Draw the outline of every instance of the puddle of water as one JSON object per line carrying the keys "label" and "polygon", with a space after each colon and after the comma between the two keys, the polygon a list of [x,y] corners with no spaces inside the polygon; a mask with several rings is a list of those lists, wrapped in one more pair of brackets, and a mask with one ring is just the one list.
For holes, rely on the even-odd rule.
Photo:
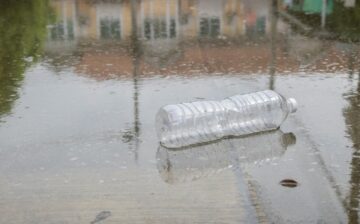
{"label": "puddle of water", "polygon": [[[353,1],[336,2],[330,0],[324,9],[319,1],[299,3],[295,1],[279,1],[201,0],[101,1],[69,0],[55,1],[38,0],[30,2],[0,2],[0,186],[1,223],[72,223],[76,222],[165,223],[177,222],[194,223],[238,223],[271,222],[278,223],[359,222],[359,125],[360,120],[359,37],[360,32],[356,13],[360,5]],[[175,151],[159,147],[154,131],[154,116],[159,107],[166,104],[199,100],[220,99],[236,94],[256,91],[265,89],[273,89],[287,96],[293,96],[299,101],[299,110],[277,131]],[[296,142],[282,136],[292,132]],[[295,188],[284,188],[278,182],[287,179],[284,184]]]}

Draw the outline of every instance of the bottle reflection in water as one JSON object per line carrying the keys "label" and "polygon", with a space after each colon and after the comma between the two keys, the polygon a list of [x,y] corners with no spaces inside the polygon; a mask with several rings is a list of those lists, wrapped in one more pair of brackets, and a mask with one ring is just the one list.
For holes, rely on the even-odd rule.
{"label": "bottle reflection in water", "polygon": [[296,111],[297,105],[295,99],[291,98],[287,99],[276,92],[269,90],[249,94],[232,96],[221,101],[203,101],[164,106],[158,112],[156,118],[156,130],[160,141],[165,147],[172,148],[181,147],[203,142],[207,142],[219,139],[225,136],[238,136],[245,135],[257,132],[272,130],[278,128],[288,115]]}
{"label": "bottle reflection in water", "polygon": [[295,144],[296,138],[293,133],[284,133],[280,130],[276,130],[242,137],[226,139],[208,144],[204,144],[191,147],[186,147],[174,150],[159,145],[157,153],[157,166],[162,179],[166,182],[171,184],[191,181],[218,173],[225,169],[259,162],[271,160],[281,156],[285,151],[289,145]]}

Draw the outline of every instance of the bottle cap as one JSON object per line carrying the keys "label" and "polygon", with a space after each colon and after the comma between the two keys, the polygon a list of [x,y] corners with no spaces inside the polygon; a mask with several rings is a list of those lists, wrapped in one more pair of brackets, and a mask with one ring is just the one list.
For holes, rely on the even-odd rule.
{"label": "bottle cap", "polygon": [[293,113],[297,111],[298,104],[296,100],[293,98],[288,98],[287,101],[288,108],[290,113]]}

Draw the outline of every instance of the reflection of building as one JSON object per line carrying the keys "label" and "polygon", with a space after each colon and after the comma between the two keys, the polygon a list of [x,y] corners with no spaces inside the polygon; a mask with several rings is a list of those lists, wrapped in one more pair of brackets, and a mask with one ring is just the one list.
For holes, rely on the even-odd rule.
{"label": "reflection of building", "polygon": [[[77,72],[99,79],[106,79],[116,77],[130,77],[133,72],[133,55],[129,49],[135,35],[137,48],[142,52],[137,57],[137,70],[139,74],[166,74],[173,73],[177,74],[242,73],[267,73],[270,62],[275,56],[271,54],[268,39],[271,33],[269,6],[262,1],[222,0],[186,0],[110,1],[64,0],[53,0],[52,5],[56,15],[55,23],[48,26],[48,40],[46,51],[51,55],[72,51],[77,58],[71,62]],[[342,50],[323,41],[310,41],[306,39],[297,38],[293,35],[287,36],[287,24],[279,20],[276,30],[279,35],[276,45],[276,70],[280,72],[297,72],[301,66],[314,71],[332,72],[348,68],[347,55],[342,54]],[[243,39],[250,39],[257,44],[249,44]],[[358,66],[354,62],[354,70]],[[78,44],[81,38],[82,44]]]}
{"label": "reflection of building", "polygon": [[166,1],[152,0],[150,1],[141,1],[140,4],[139,22],[138,26],[141,27],[141,32],[140,36],[148,40],[161,39],[169,39],[176,38],[179,32],[179,1]]}
{"label": "reflection of building", "polygon": [[[259,7],[253,3],[244,3],[240,0],[159,0],[139,1],[106,1],[66,0],[53,0],[51,3],[55,13],[55,22],[48,26],[48,33],[47,52],[78,51],[80,46],[76,46],[79,39],[85,39],[93,41],[102,40],[117,41],[116,45],[123,42],[126,46],[133,34],[134,27],[142,45],[144,60],[151,66],[143,65],[147,68],[151,67],[160,68],[167,67],[177,61],[203,63],[203,58],[199,58],[198,49],[188,49],[189,53],[184,53],[184,49],[181,49],[181,42],[195,40],[199,38],[211,39],[216,38],[236,38],[250,32],[259,34],[258,29],[264,34],[267,21],[265,18],[268,13],[264,4]],[[124,49],[117,53],[117,46],[109,52],[103,54],[94,48],[87,48],[84,52],[80,67],[87,67],[86,73],[92,71],[97,74],[101,71],[109,71],[105,74],[118,74],[120,69],[115,66],[104,66],[111,64],[118,64],[124,62],[131,63],[131,59]],[[252,17],[257,21],[257,16],[262,21],[260,30],[258,22],[254,23],[247,21],[245,10],[252,9]],[[122,63],[121,68],[121,74],[131,73],[127,68],[132,68]],[[135,20],[132,20],[132,6],[135,2]],[[190,68],[197,71],[199,66],[192,67]],[[84,62],[91,63],[84,66]],[[136,20],[136,26],[132,24]]]}
{"label": "reflection of building", "polygon": [[[131,56],[124,47],[117,46],[123,42],[126,47],[132,37],[134,28],[142,46],[144,63],[139,63],[146,71],[152,67],[156,69],[166,67],[179,61],[185,63],[189,60],[198,63],[203,63],[196,49],[188,49],[190,52],[184,54],[184,49],[181,49],[180,42],[200,38],[212,39],[225,36],[230,38],[234,38],[242,35],[246,32],[244,19],[244,5],[241,0],[160,0],[138,1],[111,1],[61,0],[52,0],[51,4],[55,14],[55,22],[48,26],[48,40],[46,49],[48,53],[76,51],[82,51],[82,57],[77,67],[78,71],[100,75],[117,75],[131,74],[132,62]],[[101,48],[112,48],[105,53],[95,47],[84,49],[78,45],[79,39],[93,41],[101,40]],[[200,69],[192,66],[190,68],[178,70]],[[131,19],[134,14],[131,10],[135,9],[135,20]]]}
{"label": "reflection of building", "polygon": [[[322,11],[323,4],[324,0],[294,0],[290,8],[295,11],[303,12],[309,14],[320,14]],[[333,11],[333,0],[325,0],[327,1],[326,6],[326,12],[327,14],[331,14]]]}
{"label": "reflection of building", "polygon": [[125,35],[121,32],[122,30],[123,24],[122,24],[124,19],[123,17],[123,13],[122,8],[120,4],[112,5],[114,4],[104,4],[100,5],[96,5],[96,13],[97,17],[96,18],[97,36],[102,39],[121,39],[122,35]]}
{"label": "reflection of building", "polygon": [[[260,8],[254,7],[251,16],[246,17],[244,11],[252,8],[250,3],[243,3],[239,0],[159,0],[151,0],[147,1],[140,1],[137,5],[137,27],[139,27],[142,39],[159,39],[174,38],[179,36],[194,37],[217,37],[220,35],[225,35],[229,37],[233,37],[244,34],[245,30],[245,24],[250,25],[255,25],[261,23],[262,30],[265,30],[266,20],[266,4]],[[125,39],[130,37],[131,33],[131,1],[124,1],[104,3],[103,2],[79,0],[53,0],[51,3],[55,11],[56,17],[55,23],[49,26],[49,40],[72,40],[78,38],[109,39]],[[255,20],[255,23],[246,20]]]}
{"label": "reflection of building", "polygon": [[75,38],[75,34],[77,34],[77,27],[76,8],[75,1],[70,2],[62,1],[56,1],[58,2],[53,2],[53,7],[56,11],[55,12],[57,18],[55,24],[48,25],[49,29],[49,33],[48,35],[50,40],[72,40]]}

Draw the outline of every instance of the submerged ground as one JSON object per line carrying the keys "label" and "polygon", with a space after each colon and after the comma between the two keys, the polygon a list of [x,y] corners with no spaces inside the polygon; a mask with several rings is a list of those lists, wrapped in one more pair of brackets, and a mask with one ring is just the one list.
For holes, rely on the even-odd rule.
{"label": "submerged ground", "polygon": [[[321,6],[305,6],[272,1],[210,0],[91,1],[81,0],[39,0],[30,2],[0,2],[0,223],[279,223],[358,223],[360,188],[360,95],[358,30],[356,16],[360,6],[350,1],[343,3],[328,1],[327,12],[321,16]],[[286,96],[296,98],[299,104],[298,112],[291,115],[279,130],[221,142],[217,144],[174,151],[159,146],[154,129],[154,116],[161,105],[198,100],[219,99],[238,94],[264,90],[272,89]]]}

